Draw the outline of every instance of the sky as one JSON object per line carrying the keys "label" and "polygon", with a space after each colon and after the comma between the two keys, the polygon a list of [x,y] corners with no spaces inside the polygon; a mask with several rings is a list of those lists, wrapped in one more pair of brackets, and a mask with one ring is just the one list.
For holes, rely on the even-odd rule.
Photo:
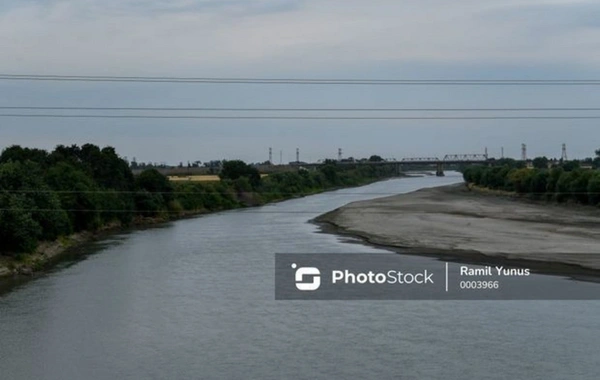
{"label": "sky", "polygon": [[[4,0],[0,5],[0,74],[286,78],[396,79],[600,79],[600,2],[580,0],[405,0],[250,0],[171,0]],[[138,161],[174,163],[238,158],[250,162],[266,161],[271,146],[275,162],[295,160],[295,149],[300,148],[300,160],[311,161],[336,156],[340,147],[345,157],[366,157],[375,154],[390,158],[485,152],[499,158],[502,146],[506,156],[520,157],[522,143],[527,144],[528,156],[560,157],[563,142],[572,158],[591,156],[600,146],[598,120],[225,120],[22,118],[0,116],[0,149],[14,144],[49,149],[59,144],[93,144],[114,146],[121,155]],[[0,80],[0,106],[316,108],[448,108],[599,107],[600,86],[372,86],[143,83],[38,82]],[[600,111],[592,112],[553,111],[553,115],[600,115]],[[396,116],[432,116],[420,111]]]}

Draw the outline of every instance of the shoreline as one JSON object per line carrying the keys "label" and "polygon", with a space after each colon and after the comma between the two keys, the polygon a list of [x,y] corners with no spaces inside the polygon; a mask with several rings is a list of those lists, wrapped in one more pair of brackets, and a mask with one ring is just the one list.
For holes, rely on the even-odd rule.
{"label": "shoreline", "polygon": [[353,202],[313,219],[323,233],[331,233],[357,239],[362,243],[404,254],[425,256],[473,264],[503,264],[530,268],[545,274],[566,275],[579,278],[592,277],[596,279],[600,276],[600,231],[594,231],[594,226],[600,225],[600,210],[590,206],[555,204],[521,198],[512,194],[489,194],[483,189],[468,189],[465,183],[418,190],[414,192],[365,201]]}
{"label": "shoreline", "polygon": [[158,217],[141,217],[135,218],[131,224],[126,225],[116,222],[106,225],[95,231],[83,231],[64,236],[54,241],[41,241],[35,251],[27,254],[23,254],[24,259],[20,260],[13,257],[4,257],[0,256],[0,281],[20,276],[33,276],[39,272],[44,272],[55,266],[62,258],[71,254],[77,249],[86,244],[103,239],[112,235],[135,230],[139,230],[149,227],[156,227],[170,222],[198,217],[213,212],[202,210],[197,211],[187,212],[172,218],[168,219]]}
{"label": "shoreline", "polygon": [[54,241],[41,241],[33,253],[24,254],[24,260],[19,260],[13,257],[4,256],[0,255],[0,281],[8,281],[21,277],[30,278],[39,273],[45,273],[62,261],[65,257],[78,256],[75,251],[86,244],[104,239],[113,235],[128,231],[133,231],[151,227],[158,227],[166,223],[195,218],[220,212],[262,206],[269,204],[273,204],[285,201],[342,189],[364,186],[377,182],[400,178],[412,177],[406,173],[399,176],[377,179],[355,186],[344,186],[326,189],[304,194],[298,194],[260,204],[248,204],[243,206],[216,210],[183,211],[179,214],[169,218],[159,217],[136,217],[130,225],[124,226],[119,223],[108,224],[95,231],[82,231],[58,239]]}

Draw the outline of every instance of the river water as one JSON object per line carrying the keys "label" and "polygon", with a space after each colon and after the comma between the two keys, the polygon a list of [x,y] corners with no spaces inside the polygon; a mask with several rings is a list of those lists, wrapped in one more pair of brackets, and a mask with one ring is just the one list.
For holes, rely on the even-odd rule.
{"label": "river water", "polygon": [[[600,377],[600,301],[274,301],[274,252],[381,252],[385,251],[351,243],[334,235],[319,233],[317,227],[307,222],[318,215],[350,202],[458,182],[461,177],[451,174],[443,178],[431,177],[396,179],[357,188],[335,191],[251,209],[229,211],[171,223],[166,226],[117,235],[88,247],[90,254],[0,296],[0,379],[242,379],[329,378],[472,379],[596,379]],[[413,256],[410,260],[435,260]],[[570,281],[555,276],[556,281]]]}

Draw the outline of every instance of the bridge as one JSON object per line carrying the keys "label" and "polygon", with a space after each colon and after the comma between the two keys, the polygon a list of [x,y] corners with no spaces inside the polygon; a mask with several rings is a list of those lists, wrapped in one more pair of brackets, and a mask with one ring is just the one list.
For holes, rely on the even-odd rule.
{"label": "bridge", "polygon": [[447,154],[441,159],[437,157],[407,157],[400,160],[370,161],[342,161],[337,164],[367,165],[397,165],[399,172],[403,171],[403,169],[407,167],[424,166],[435,166],[437,176],[444,176],[444,168],[449,165],[474,164],[486,164],[489,160],[487,154]]}
{"label": "bridge", "polygon": [[[443,176],[445,168],[450,165],[475,164],[485,164],[489,162],[488,156],[484,154],[447,154],[443,158],[433,157],[407,157],[399,160],[391,159],[379,161],[354,160],[347,160],[335,161],[339,165],[394,165],[398,173],[404,171],[408,168],[425,167],[430,167],[435,168],[437,176]],[[299,166],[309,169],[315,169],[324,163],[317,163],[293,162],[285,165],[257,165],[256,167],[261,173],[266,174],[297,170]],[[190,168],[184,167],[166,167],[156,169],[164,175],[203,175],[212,173],[209,168],[203,167],[194,167]],[[133,172],[141,172],[142,169],[137,169]]]}
{"label": "bridge", "polygon": [[435,165],[436,169],[436,176],[444,176],[444,169],[446,165],[475,164],[484,164],[488,162],[488,158],[487,154],[447,154],[441,159],[434,157],[416,157],[404,158],[398,162],[401,165]]}
{"label": "bridge", "polygon": [[[476,164],[485,164],[489,162],[487,154],[447,154],[441,159],[437,157],[408,157],[397,160],[369,161],[353,161],[349,160],[335,161],[340,165],[396,165],[398,173],[405,170],[406,167],[430,166],[435,168],[437,176],[444,176],[444,170],[446,166],[451,165]],[[311,163],[290,163],[290,167],[301,166],[305,168],[314,168],[323,164]]]}

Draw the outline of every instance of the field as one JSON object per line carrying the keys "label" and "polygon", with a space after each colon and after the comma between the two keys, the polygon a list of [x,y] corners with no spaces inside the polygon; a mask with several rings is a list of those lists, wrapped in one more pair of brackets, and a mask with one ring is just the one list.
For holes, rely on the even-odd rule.
{"label": "field", "polygon": [[[168,176],[169,181],[180,182],[184,181],[195,182],[216,182],[220,181],[220,179],[218,175],[191,175],[187,176]],[[267,174],[261,174],[261,178],[267,176]]]}
{"label": "field", "polygon": [[198,182],[216,182],[220,180],[220,179],[218,175],[191,175],[189,176],[170,176],[167,178],[171,181],[179,182],[183,181]]}

